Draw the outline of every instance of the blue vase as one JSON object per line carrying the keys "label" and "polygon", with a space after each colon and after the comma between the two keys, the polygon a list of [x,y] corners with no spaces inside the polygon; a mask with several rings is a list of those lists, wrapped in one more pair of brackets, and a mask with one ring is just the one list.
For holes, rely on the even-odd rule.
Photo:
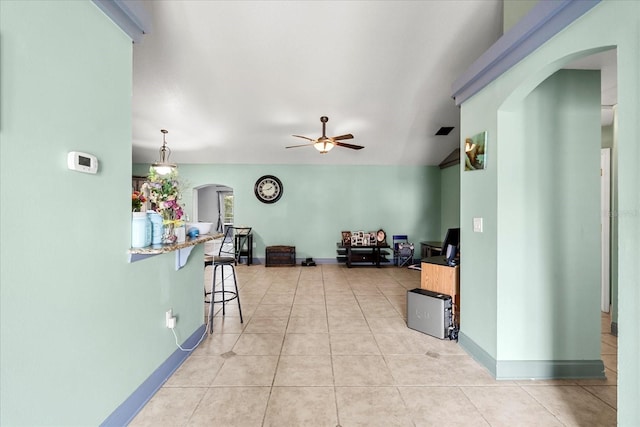
{"label": "blue vase", "polygon": [[132,212],[131,241],[131,247],[136,248],[140,248],[148,246],[151,244],[151,224],[145,212]]}
{"label": "blue vase", "polygon": [[152,230],[151,235],[151,242],[150,244],[154,245],[158,245],[162,243],[163,225],[163,220],[161,215],[153,211],[149,211],[151,212],[147,212],[148,217],[151,223]]}

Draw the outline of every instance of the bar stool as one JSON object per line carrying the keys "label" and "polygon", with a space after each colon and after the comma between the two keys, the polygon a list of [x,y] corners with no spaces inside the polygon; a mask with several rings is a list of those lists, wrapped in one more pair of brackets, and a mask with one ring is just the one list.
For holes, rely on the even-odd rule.
{"label": "bar stool", "polygon": [[[208,267],[209,266],[213,266],[213,255],[209,255],[205,253],[204,262],[204,268]],[[207,290],[205,287],[204,292],[204,302],[208,304],[211,302],[207,300],[207,296],[211,294],[211,292],[207,292]]]}
{"label": "bar stool", "polygon": [[[239,255],[239,251],[244,243],[242,240],[238,250],[235,244],[236,240],[235,235],[237,227],[229,227],[225,230],[225,234],[218,255],[213,255],[212,260],[205,259],[205,265],[213,265],[212,283],[208,322],[209,333],[213,333],[214,304],[222,303],[222,313],[224,317],[226,312],[225,307],[226,303],[237,299],[240,318],[240,323],[243,323],[243,319],[237,281],[237,276],[235,270]],[[225,267],[230,267],[233,278],[234,286],[234,290],[227,290],[225,287]],[[216,274],[220,267],[221,283],[220,290],[216,290]],[[220,299],[215,299],[218,294]],[[205,289],[205,299],[207,294]],[[241,230],[246,230],[246,227]]]}

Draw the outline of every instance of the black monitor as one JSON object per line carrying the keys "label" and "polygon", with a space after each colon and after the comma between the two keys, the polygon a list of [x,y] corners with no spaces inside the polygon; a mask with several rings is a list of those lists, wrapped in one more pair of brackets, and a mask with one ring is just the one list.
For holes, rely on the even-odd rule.
{"label": "black monitor", "polygon": [[459,244],[460,232],[460,228],[449,228],[445,236],[442,247],[443,253],[445,252],[448,245],[452,245],[457,247]]}
{"label": "black monitor", "polygon": [[449,228],[446,233],[445,238],[442,245],[442,254],[448,262],[451,262],[456,255],[458,250],[460,235],[460,228]]}

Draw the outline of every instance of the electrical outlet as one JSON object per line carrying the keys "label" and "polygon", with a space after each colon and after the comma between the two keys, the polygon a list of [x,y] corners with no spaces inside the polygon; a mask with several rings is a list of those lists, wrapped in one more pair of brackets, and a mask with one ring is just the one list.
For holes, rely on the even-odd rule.
{"label": "electrical outlet", "polygon": [[167,320],[167,328],[172,329],[174,329],[176,325],[176,317],[173,317]]}
{"label": "electrical outlet", "polygon": [[172,309],[169,309],[166,313],[165,321],[166,323],[166,327],[170,329],[174,329],[177,321],[175,315],[174,317]]}

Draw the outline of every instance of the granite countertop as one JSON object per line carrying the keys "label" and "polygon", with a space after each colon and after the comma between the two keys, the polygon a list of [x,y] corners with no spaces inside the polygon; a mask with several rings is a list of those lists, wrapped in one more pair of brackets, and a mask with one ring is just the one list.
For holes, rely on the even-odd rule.
{"label": "granite countertop", "polygon": [[223,234],[217,233],[213,234],[203,234],[193,239],[187,237],[186,241],[181,243],[153,245],[141,248],[129,248],[129,254],[148,255],[154,255],[171,252],[190,247],[218,238],[223,237]]}

